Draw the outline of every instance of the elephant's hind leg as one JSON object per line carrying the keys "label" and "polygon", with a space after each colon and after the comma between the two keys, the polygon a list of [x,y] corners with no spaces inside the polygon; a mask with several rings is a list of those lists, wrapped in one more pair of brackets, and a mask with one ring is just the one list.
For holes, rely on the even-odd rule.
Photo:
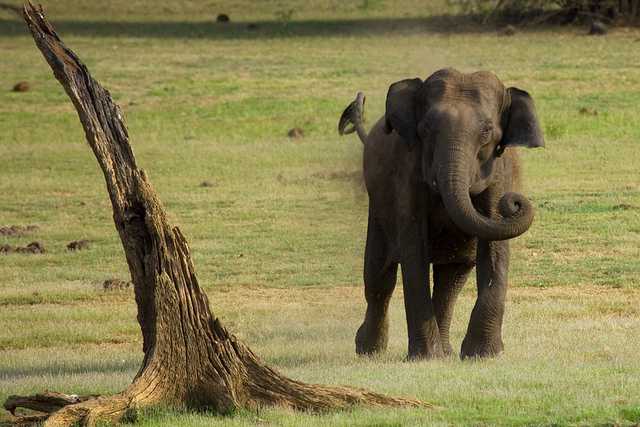
{"label": "elephant's hind leg", "polygon": [[465,264],[443,264],[434,266],[434,283],[433,302],[443,350],[446,355],[450,355],[453,353],[450,341],[450,327],[456,301],[460,291],[466,282],[473,265]]}
{"label": "elephant's hind leg", "polygon": [[367,303],[367,307],[364,321],[357,331],[356,338],[356,353],[361,354],[370,354],[386,350],[388,339],[388,328],[389,324],[387,313],[390,299],[396,285],[397,275],[397,263],[390,260],[390,251],[382,229],[373,217],[369,215],[367,238],[365,252],[364,269],[365,296]]}

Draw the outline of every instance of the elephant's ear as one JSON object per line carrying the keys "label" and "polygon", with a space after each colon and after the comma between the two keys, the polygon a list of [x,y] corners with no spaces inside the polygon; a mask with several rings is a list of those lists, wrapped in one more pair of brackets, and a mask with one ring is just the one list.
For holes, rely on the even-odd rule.
{"label": "elephant's ear", "polygon": [[509,109],[505,111],[503,118],[505,125],[503,128],[503,137],[500,145],[503,147],[514,146],[521,146],[530,148],[543,147],[545,144],[543,135],[539,121],[537,117],[533,100],[527,92],[514,87],[506,89],[511,100]]}
{"label": "elephant's ear", "polygon": [[386,100],[385,123],[385,132],[389,133],[394,129],[412,148],[418,140],[417,132],[416,101],[416,95],[423,83],[419,78],[400,80],[389,87]]}

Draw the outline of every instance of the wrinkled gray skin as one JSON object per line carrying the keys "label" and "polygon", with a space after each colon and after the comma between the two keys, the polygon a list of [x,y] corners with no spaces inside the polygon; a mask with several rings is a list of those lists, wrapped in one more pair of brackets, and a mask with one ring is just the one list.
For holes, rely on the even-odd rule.
{"label": "wrinkled gray skin", "polygon": [[[509,240],[526,232],[533,220],[533,208],[525,197],[517,193],[519,170],[517,154],[513,147],[542,147],[544,142],[532,100],[527,93],[515,88],[507,88],[489,71],[466,74],[447,68],[434,73],[426,80],[410,79],[391,84],[387,95],[385,115],[373,127],[368,135],[362,124],[364,98],[361,94],[345,111],[339,123],[339,133],[357,132],[364,145],[364,175],[370,202],[364,265],[365,298],[368,303],[365,318],[356,335],[356,351],[361,354],[375,353],[386,349],[388,333],[388,305],[396,284],[397,268],[401,265],[408,336],[408,358],[436,358],[452,353],[449,332],[455,301],[471,270],[476,265],[478,295],[461,349],[461,358],[495,356],[504,349],[501,334],[508,277]],[[431,295],[429,280],[431,264],[433,268],[434,287]]]}

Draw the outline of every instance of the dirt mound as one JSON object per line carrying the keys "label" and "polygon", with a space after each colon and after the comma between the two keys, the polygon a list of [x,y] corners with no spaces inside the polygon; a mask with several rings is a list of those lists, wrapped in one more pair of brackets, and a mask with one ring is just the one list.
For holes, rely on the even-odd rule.
{"label": "dirt mound", "polygon": [[23,247],[19,246],[13,246],[6,244],[0,246],[0,253],[13,253],[36,254],[41,254],[46,252],[44,246],[39,241],[34,241]]}
{"label": "dirt mound", "polygon": [[122,290],[130,288],[132,286],[131,282],[115,278],[111,278],[104,281],[102,286],[104,290],[108,291],[113,290]]}
{"label": "dirt mound", "polygon": [[13,225],[9,226],[0,226],[0,236],[20,237],[30,233],[38,230],[40,228],[35,225],[19,226],[21,225]]}
{"label": "dirt mound", "polygon": [[15,92],[26,92],[30,90],[30,85],[29,83],[25,81],[20,81],[22,82],[19,82],[14,85],[12,90]]}
{"label": "dirt mound", "polygon": [[68,251],[75,251],[87,249],[90,247],[90,243],[88,240],[82,239],[84,240],[79,240],[73,241],[66,245]]}
{"label": "dirt mound", "polygon": [[287,134],[289,138],[296,139],[298,139],[304,137],[304,133],[303,129],[299,128],[300,127],[296,127],[291,129],[290,129]]}

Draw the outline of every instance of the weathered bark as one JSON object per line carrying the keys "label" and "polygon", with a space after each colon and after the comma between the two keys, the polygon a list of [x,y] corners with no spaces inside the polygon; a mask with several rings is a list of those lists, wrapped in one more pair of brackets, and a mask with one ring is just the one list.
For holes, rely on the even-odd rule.
{"label": "weathered bark", "polygon": [[15,415],[15,409],[19,407],[28,409],[39,412],[50,413],[55,411],[65,406],[89,400],[98,396],[87,396],[69,395],[53,392],[44,392],[44,393],[26,397],[20,396],[10,396],[3,405],[5,409]]}
{"label": "weathered bark", "polygon": [[364,390],[346,387],[330,387],[306,384],[289,379],[263,364],[249,348],[227,332],[210,310],[206,294],[200,289],[186,240],[178,228],[169,225],[165,212],[144,171],[137,167],[122,113],[110,96],[90,75],[86,67],[75,54],[64,45],[40,9],[28,3],[23,10],[24,18],[37,45],[75,106],[90,146],[103,172],[112,204],[114,221],[122,242],[134,286],[140,327],[142,331],[144,359],[141,368],[128,388],[114,396],[88,398],[76,404],[71,396],[65,401],[62,395],[23,397],[12,396],[5,406],[12,411],[21,406],[50,413],[45,426],[92,425],[99,421],[118,422],[132,411],[149,406],[160,405],[183,408],[207,408],[223,414],[238,408],[253,408],[265,405],[275,405],[299,410],[320,411],[347,407],[358,404],[376,406],[430,406],[415,400],[389,397]]}

